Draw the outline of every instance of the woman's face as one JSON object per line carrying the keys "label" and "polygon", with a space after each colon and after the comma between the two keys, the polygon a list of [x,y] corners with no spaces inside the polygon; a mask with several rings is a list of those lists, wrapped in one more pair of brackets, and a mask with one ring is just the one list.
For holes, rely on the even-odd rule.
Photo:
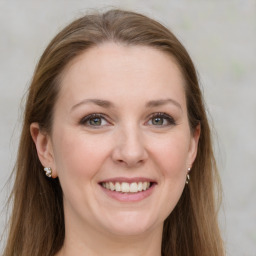
{"label": "woman's face", "polygon": [[54,175],[59,177],[63,193],[66,228],[75,229],[92,230],[107,234],[130,235],[140,234],[162,228],[164,221],[174,208],[178,201],[184,188],[187,170],[193,163],[197,149],[198,133],[191,134],[188,122],[184,89],[184,82],[180,71],[174,60],[166,54],[153,48],[142,46],[125,46],[118,44],[108,43],[88,50],[71,62],[65,70],[62,77],[60,93],[54,111],[53,129],[48,144],[52,156],[51,165]]}

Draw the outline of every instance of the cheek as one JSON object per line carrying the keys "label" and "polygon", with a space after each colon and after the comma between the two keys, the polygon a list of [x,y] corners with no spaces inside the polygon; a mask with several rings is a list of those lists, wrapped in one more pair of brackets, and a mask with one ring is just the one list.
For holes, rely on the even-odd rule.
{"label": "cheek", "polygon": [[185,183],[185,179],[187,171],[187,160],[189,148],[188,138],[187,133],[183,132],[176,132],[176,131],[163,138],[160,136],[154,139],[154,144],[152,140],[150,145],[155,145],[151,149],[151,158],[154,162],[154,166],[157,170],[160,176],[159,183],[159,187],[161,196],[154,208],[159,210],[158,211],[161,217],[160,220],[164,221],[174,209],[178,202],[184,189]]}
{"label": "cheek", "polygon": [[187,171],[187,165],[188,155],[189,149],[188,136],[184,136],[184,134],[174,134],[169,138],[164,139],[166,140],[162,140],[157,144],[155,145],[154,149],[154,153],[151,154],[154,155],[156,161],[162,172],[165,177],[176,178],[184,177],[184,175]]}
{"label": "cheek", "polygon": [[108,151],[107,144],[102,142],[99,138],[94,138],[90,139],[82,133],[77,133],[73,134],[70,132],[63,132],[63,134],[56,137],[56,147],[54,151],[55,158],[57,171],[60,178],[64,177],[68,177],[72,176],[73,181],[75,178],[79,182],[80,179],[92,178],[96,174],[107,155]]}
{"label": "cheek", "polygon": [[88,210],[93,203],[90,201],[92,197],[93,189],[97,184],[97,176],[100,172],[102,165],[103,165],[109,150],[106,143],[102,143],[102,140],[95,138],[91,139],[83,133],[76,132],[72,133],[71,131],[67,132],[62,131],[62,135],[60,132],[55,138],[55,158],[58,177],[60,181],[64,197],[65,208],[68,214],[74,210],[80,212],[79,215],[83,215],[83,209],[84,205]]}

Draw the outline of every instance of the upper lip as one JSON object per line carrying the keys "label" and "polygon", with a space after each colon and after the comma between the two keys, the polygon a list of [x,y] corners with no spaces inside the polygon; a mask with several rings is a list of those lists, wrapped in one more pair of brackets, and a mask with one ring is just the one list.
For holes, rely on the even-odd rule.
{"label": "upper lip", "polygon": [[125,182],[129,183],[138,182],[145,182],[156,183],[156,181],[150,178],[142,177],[134,177],[130,178],[129,176],[129,178],[125,177],[115,177],[113,178],[105,179],[99,182],[99,183],[114,182],[114,183],[117,182]]}

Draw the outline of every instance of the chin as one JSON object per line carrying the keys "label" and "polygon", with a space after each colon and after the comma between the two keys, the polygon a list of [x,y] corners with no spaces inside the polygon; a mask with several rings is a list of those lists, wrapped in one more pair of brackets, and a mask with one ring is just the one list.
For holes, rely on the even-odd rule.
{"label": "chin", "polygon": [[113,216],[113,218],[109,219],[107,225],[105,226],[108,230],[108,231],[114,235],[123,236],[137,236],[145,234],[149,231],[163,225],[163,222],[156,221],[156,219],[149,216],[145,216],[145,214],[138,213],[134,212],[126,212],[128,213],[123,213],[116,216]]}

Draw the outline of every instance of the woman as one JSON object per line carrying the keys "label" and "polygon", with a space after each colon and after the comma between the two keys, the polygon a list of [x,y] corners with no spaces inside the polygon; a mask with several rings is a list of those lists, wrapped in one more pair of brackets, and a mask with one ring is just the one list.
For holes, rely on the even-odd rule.
{"label": "woman", "polygon": [[209,127],[194,65],[185,49],[172,33],[156,21],[136,13],[118,10],[111,10],[105,13],[88,15],[75,21],[60,32],[52,41],[43,54],[36,68],[27,99],[23,128],[16,168],[16,179],[13,191],[14,204],[8,241],[4,255],[23,255],[30,256],[55,255],[59,256],[70,255],[196,255],[218,256],[224,254],[217,218],[217,206],[215,202],[214,190],[216,185],[219,191],[219,182],[213,153]]}

